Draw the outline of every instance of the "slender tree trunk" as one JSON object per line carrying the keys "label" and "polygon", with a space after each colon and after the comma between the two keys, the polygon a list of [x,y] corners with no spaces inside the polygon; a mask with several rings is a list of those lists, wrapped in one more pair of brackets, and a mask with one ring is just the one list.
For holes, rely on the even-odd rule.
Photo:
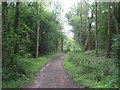
{"label": "slender tree trunk", "polygon": [[7,2],[2,2],[2,27],[3,31],[7,31],[8,29],[6,17],[7,7]]}
{"label": "slender tree trunk", "polygon": [[[14,27],[15,33],[18,34],[19,21],[19,17],[20,13],[19,10],[19,6],[20,2],[17,2],[16,5],[15,14]],[[16,42],[14,50],[14,54],[16,54],[18,52],[19,48],[19,44],[17,43]]]}
{"label": "slender tree trunk", "polygon": [[[87,14],[87,29],[88,33],[87,40],[87,50],[90,50],[90,36],[89,23],[89,15],[88,17],[89,13],[89,8],[88,6]],[[86,4],[88,5],[88,3]]]}
{"label": "slender tree trunk", "polygon": [[114,13],[115,13],[114,10],[115,6],[115,2],[113,2],[112,5],[112,18],[114,22],[116,30],[118,37],[119,41],[120,39],[120,33],[119,32],[120,24],[118,23]]}
{"label": "slender tree trunk", "polygon": [[79,7],[80,13],[80,44],[82,49],[82,1],[80,0],[79,6],[80,8]]}
{"label": "slender tree trunk", "polygon": [[[0,7],[2,7],[2,11],[1,15],[2,14],[0,18],[2,17],[2,26],[1,30],[2,28],[2,32],[0,33],[2,36],[2,38],[1,37],[0,40],[1,38],[0,45],[1,46],[0,49],[1,47],[0,51],[4,51],[2,52],[4,53],[0,52],[1,54],[1,56],[2,54],[4,58],[5,57],[7,53],[7,57],[8,56],[7,52],[6,54],[7,50],[4,44],[2,47],[2,39],[3,38],[7,35],[3,33],[8,31],[7,26],[8,28],[6,16],[7,8],[7,2],[2,2],[2,6],[1,5]],[[0,26],[1,27],[1,24]]]}
{"label": "slender tree trunk", "polygon": [[87,50],[90,50],[90,35],[91,23],[88,25],[88,41]]}
{"label": "slender tree trunk", "polygon": [[[88,6],[88,9],[87,9],[87,20],[86,21],[87,32],[88,32],[87,39],[86,39],[85,47],[84,47],[84,50],[86,51],[86,50],[90,50],[91,48],[90,48],[90,29],[91,29],[91,24],[92,22],[89,22],[89,17],[88,14],[89,14],[89,6],[88,6],[88,3],[86,2],[87,7]],[[93,18],[93,15],[92,15],[91,20]],[[93,13],[92,13],[93,14]]]}
{"label": "slender tree trunk", "polygon": [[[89,49],[89,44],[90,46],[89,41],[89,24],[88,26],[89,22],[89,17],[88,16],[89,8],[87,8],[86,12],[87,14],[87,16],[86,19],[87,17],[86,24],[87,35],[88,33],[86,41],[84,48],[84,52],[85,51]],[[88,6],[88,2],[86,2],[87,7]]]}
{"label": "slender tree trunk", "polygon": [[96,11],[95,9],[96,12],[96,16],[95,14],[96,18],[96,24],[95,37],[95,43],[96,55],[97,58],[98,54],[98,29],[97,16],[97,0],[95,1]]}
{"label": "slender tree trunk", "polygon": [[[39,47],[40,35],[40,20],[39,13],[38,4],[38,0],[36,0],[36,6],[37,18],[36,17],[37,21],[37,41],[36,54],[36,58],[38,58],[39,54]],[[42,3],[42,2],[41,1],[41,3]],[[40,6],[41,6],[41,5],[40,4]],[[41,7],[40,8],[41,10]]]}
{"label": "slender tree trunk", "polygon": [[42,0],[41,0],[40,5],[40,16],[39,13],[38,4],[38,0],[36,0],[36,5],[37,17],[37,41],[36,54],[36,58],[38,58],[39,54],[40,43],[39,45],[40,42],[39,41],[41,40],[40,35],[40,21],[42,10]]}
{"label": "slender tree trunk", "polygon": [[19,24],[19,6],[20,2],[17,2],[16,5],[16,9],[15,16],[14,27],[16,34],[17,32],[17,31]]}
{"label": "slender tree trunk", "polygon": [[[114,13],[116,12],[114,12],[115,6],[115,2],[113,2],[112,5],[112,17],[115,25],[118,38],[118,42],[120,42],[120,35],[119,31],[120,25],[116,18]],[[119,62],[118,62],[118,67],[120,71],[120,61],[119,61],[120,59],[120,43],[117,43],[118,47],[117,46],[117,51],[116,55],[117,53],[117,58]],[[120,75],[120,72],[119,73]],[[119,82],[120,84],[120,81]],[[120,85],[119,86],[120,88]]]}
{"label": "slender tree trunk", "polygon": [[[88,31],[88,50],[92,49],[91,48],[91,44],[90,43],[91,40],[90,33],[91,35],[90,31],[91,33],[92,21],[89,22]],[[93,11],[92,9],[92,14],[90,19],[92,20],[93,18]]]}
{"label": "slender tree trunk", "polygon": [[61,40],[61,50],[63,53],[63,44],[64,40],[62,38]]}
{"label": "slender tree trunk", "polygon": [[59,50],[58,49],[58,39],[57,36],[54,42],[55,42],[55,51]]}
{"label": "slender tree trunk", "polygon": [[111,36],[110,23],[110,4],[109,2],[108,9],[108,29],[107,36],[108,34],[107,39],[107,51],[106,49],[107,53],[106,51],[106,57],[110,58],[110,54],[111,46]]}

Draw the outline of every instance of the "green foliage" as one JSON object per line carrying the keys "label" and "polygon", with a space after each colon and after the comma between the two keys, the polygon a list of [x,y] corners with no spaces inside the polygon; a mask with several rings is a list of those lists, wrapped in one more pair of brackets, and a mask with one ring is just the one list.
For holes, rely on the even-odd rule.
{"label": "green foliage", "polygon": [[[3,87],[8,87],[12,88],[13,87],[17,88],[23,86],[24,84],[25,83],[31,80],[31,79],[44,64],[50,59],[52,55],[49,57],[44,56],[38,59],[34,59],[36,53],[37,31],[37,26],[36,28],[37,23],[37,19],[36,2],[19,2],[19,5],[18,3],[10,2],[12,3],[3,2],[2,15],[3,28],[2,32],[3,36],[3,61],[2,65],[3,67],[3,76],[2,74],[3,80]],[[42,3],[38,3],[39,14],[40,20],[40,45],[39,55],[41,56],[47,54],[51,52],[55,52],[60,50],[61,44],[61,39],[64,39],[65,37],[62,31],[62,25],[59,20],[58,15],[61,9],[59,3],[55,6],[57,7],[58,4],[58,10],[56,12],[48,11],[47,8],[47,3],[43,2],[41,8],[40,5]]]}
{"label": "green foliage", "polygon": [[[33,80],[39,70],[49,61],[54,57],[58,55],[60,53],[58,52],[54,53],[50,53],[41,57],[36,59],[34,58],[27,58],[27,57],[19,59],[16,59],[16,65],[14,65],[14,68],[9,68],[11,67],[5,68],[3,70],[3,79],[2,84],[3,82],[3,88],[22,88],[24,87]],[[28,54],[27,56],[29,56]],[[10,70],[11,69],[13,70]]]}
{"label": "green foliage", "polygon": [[[59,51],[61,48],[61,40],[65,40],[65,36],[62,31],[63,27],[59,15],[62,12],[61,3],[57,2],[52,4],[52,2],[50,5],[54,6],[52,11],[47,10],[47,6],[49,6],[49,3],[45,2],[47,3],[43,2],[41,8],[40,5],[42,3],[38,3],[39,14],[40,20],[40,48],[39,53],[42,57],[37,59],[32,58],[35,57],[36,49],[37,30],[36,25],[37,21],[36,16],[37,12],[36,11],[36,2],[26,2],[24,3],[20,2],[18,6],[18,4],[13,2],[9,3],[3,2],[2,14],[3,32],[2,30],[3,38],[3,76],[2,74],[3,80],[3,87],[8,88],[8,87],[12,88],[16,88],[24,86],[27,82],[31,81],[31,79],[39,70],[45,63],[49,61],[49,59],[55,55],[45,56],[42,54],[49,54],[47,53],[52,52]],[[86,5],[84,2],[83,6],[82,19],[82,30],[82,39],[83,45],[80,45],[80,23],[80,18],[79,14],[80,14],[78,6],[73,7],[66,15],[67,18],[69,22],[69,24],[74,28],[71,30],[74,34],[74,40],[72,39],[66,39],[64,42],[64,52],[68,52],[75,51],[75,52],[70,54],[70,55],[65,61],[65,67],[68,71],[71,76],[73,76],[73,77],[75,81],[91,87],[117,87],[117,80],[118,68],[115,66],[119,66],[118,65],[114,59],[109,59],[102,57],[103,56],[99,57],[98,58],[94,57],[95,51],[90,51],[83,53],[85,54],[80,53],[76,53],[81,51],[81,46],[85,45],[87,34],[88,36],[86,23],[87,17],[87,11],[89,7],[91,13],[93,8],[93,16],[95,16],[94,6],[96,5],[92,4]],[[105,49],[107,37],[107,27],[106,22],[107,24],[108,4],[106,3],[98,3],[98,37],[99,45],[98,45],[100,49]],[[115,26],[112,19],[111,20],[111,30],[112,34],[111,38],[112,38],[113,42],[111,43],[113,47],[112,47],[114,55],[116,55],[115,51],[116,52],[117,52],[119,58],[120,44],[118,39],[119,38],[113,35],[116,35]],[[90,36],[91,38],[91,49],[95,49],[95,41],[94,37],[95,33],[95,26],[93,23]],[[116,3],[115,6],[116,10],[115,11],[115,15],[119,23],[120,16],[116,14],[120,11],[120,7],[119,3]],[[104,50],[99,50],[99,54],[105,54]],[[90,20],[90,16],[88,21],[94,23],[94,18]]]}
{"label": "green foliage", "polygon": [[118,38],[116,37],[114,37],[113,39],[113,43],[114,42],[112,46],[113,50],[118,51],[116,50],[120,49],[120,43]]}
{"label": "green foliage", "polygon": [[72,51],[76,51],[76,52],[81,50],[80,45],[77,43],[71,38],[67,38],[65,39],[64,48],[64,52],[66,53]]}
{"label": "green foliage", "polygon": [[[91,47],[89,48],[94,49],[95,49],[95,28],[96,30],[95,25],[95,15],[96,17],[95,8],[95,3],[88,4],[84,3],[82,3],[82,36],[81,41],[82,39],[82,44],[80,44],[80,20],[81,20],[80,16],[81,12],[80,11],[79,4],[75,5],[77,6],[72,6],[70,11],[66,13],[66,16],[70,25],[73,27],[71,31],[74,33],[74,40],[79,44],[81,45],[79,46],[85,46],[86,40],[88,36],[88,28],[90,27],[88,27],[86,22],[88,15],[87,9],[88,11],[89,9],[89,14],[93,13],[93,17],[94,16],[91,20],[91,16],[89,16],[88,21],[88,23],[92,22],[90,33],[90,41]],[[102,50],[106,49],[107,35],[108,25],[107,27],[108,20],[107,22],[108,18],[107,20],[108,16],[107,18],[108,12],[108,3],[106,2],[102,2],[100,3],[96,3],[98,4],[97,7],[97,13],[98,13],[97,17],[98,23],[97,21],[98,27],[97,26],[98,30],[98,43],[99,49],[104,49]],[[111,39],[115,39],[114,38],[117,33],[115,29],[115,24],[112,23],[114,23],[112,17],[110,20],[111,25],[110,23],[111,32],[112,36],[111,34]],[[120,3],[115,3],[115,11],[116,19],[119,19],[120,16],[119,17],[118,12],[120,12],[119,6]],[[112,9],[110,13],[112,16]],[[112,43],[112,42],[111,40],[111,44],[114,44],[116,43]],[[118,20],[118,21],[119,22],[120,20]],[[114,53],[116,52],[111,52]]]}
{"label": "green foliage", "polygon": [[80,84],[80,85],[84,85],[84,87],[97,88],[117,88],[118,86],[118,68],[116,66],[116,59],[110,58],[112,59],[108,59],[103,57],[99,57],[91,56],[94,51],[90,51],[92,52],[83,53],[85,54],[81,53],[76,53],[74,52],[70,53],[70,55],[65,59],[64,64],[65,68],[70,75],[71,76],[73,77],[74,81]]}
{"label": "green foliage", "polygon": [[[69,24],[74,28],[71,30],[74,34],[74,40],[79,44],[81,45],[79,46],[83,46],[85,44],[87,35],[87,30],[88,26],[87,28],[86,23],[87,17],[86,19],[87,15],[87,11],[90,6],[89,4],[89,6],[84,3],[83,4],[82,2],[83,6],[82,10],[83,8],[82,13],[82,42],[84,43],[80,44],[80,13],[81,13],[79,9],[79,5],[73,6],[69,12],[67,13],[66,14],[66,19],[67,17]],[[91,6],[92,8],[92,5]]]}

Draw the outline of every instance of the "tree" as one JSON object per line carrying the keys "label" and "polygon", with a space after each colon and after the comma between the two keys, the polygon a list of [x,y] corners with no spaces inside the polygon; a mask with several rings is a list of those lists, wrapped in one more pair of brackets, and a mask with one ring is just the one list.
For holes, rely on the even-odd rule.
{"label": "tree", "polygon": [[[36,58],[38,58],[39,52],[39,44],[40,34],[39,36],[40,30],[40,20],[39,13],[38,4],[38,0],[36,0],[36,6],[37,18],[36,17],[37,21],[37,41],[36,54]],[[41,9],[42,1],[42,0],[41,1],[40,5],[40,9]],[[41,10],[40,11],[41,14]]]}
{"label": "tree", "polygon": [[119,40],[120,40],[120,36],[119,31],[120,25],[115,16],[115,10],[114,12],[115,6],[115,2],[113,2],[112,5],[112,18],[114,22],[117,34]]}
{"label": "tree", "polygon": [[107,48],[106,57],[110,57],[111,44],[111,36],[110,23],[110,5],[111,3],[109,1],[108,6],[108,29],[107,36],[108,34],[107,39]]}
{"label": "tree", "polygon": [[[15,14],[14,27],[15,33],[18,35],[19,22],[19,17],[20,13],[19,8],[20,2],[18,2],[16,3]],[[16,42],[14,50],[14,54],[16,54],[18,52],[19,46],[17,42]]]}
{"label": "tree", "polygon": [[7,2],[2,2],[2,20],[3,30],[6,30],[7,31],[8,29],[7,26],[8,28],[7,23],[6,17],[7,7]]}
{"label": "tree", "polygon": [[[88,17],[89,13],[89,5],[87,1],[86,4],[87,8],[88,7],[86,11],[87,13],[86,28],[87,26],[87,37],[84,49],[85,51],[90,50],[90,35],[91,23],[89,19],[89,15]],[[93,18],[93,13],[92,16],[91,18]]]}
{"label": "tree", "polygon": [[61,50],[63,53],[63,45],[64,39],[61,39]]}
{"label": "tree", "polygon": [[[28,64],[24,58],[36,57],[36,52],[38,56],[40,52],[42,54],[51,52],[55,52],[56,50],[55,43],[58,48],[57,49],[57,50],[61,50],[61,38],[64,39],[64,37],[60,34],[63,34],[62,29],[62,25],[60,21],[60,19],[58,19],[58,15],[53,12],[51,12],[46,9],[47,7],[47,3],[29,2],[16,2],[18,3],[12,2],[10,3],[6,2],[2,2],[2,6],[5,8],[2,8],[2,20],[3,26],[2,24],[3,30],[2,31],[3,39],[2,37],[3,58],[4,62],[2,63],[3,67],[3,77],[3,81],[9,80],[11,78],[16,79],[21,78],[21,75],[29,74],[23,69],[25,64]],[[8,74],[6,73],[13,73],[13,75],[7,76]],[[41,11],[43,11],[41,16]],[[59,13],[59,9],[57,12]],[[37,48],[36,46],[37,46],[39,47]],[[39,50],[38,51],[38,52],[35,51]],[[37,39],[35,38],[38,37]],[[55,41],[52,40],[54,39]],[[39,41],[38,39],[39,37]],[[18,75],[19,73],[19,77]]]}
{"label": "tree", "polygon": [[91,32],[92,24],[93,20],[92,22],[93,16],[93,12],[94,8],[91,8],[91,17],[89,22],[88,31],[88,50],[91,50],[91,42],[90,44],[91,40]]}
{"label": "tree", "polygon": [[[120,42],[120,33],[119,32],[120,24],[117,20],[115,14],[115,2],[113,2],[112,5],[112,18],[114,22],[116,30],[118,40],[116,41]],[[120,48],[120,43],[117,44],[117,50],[118,48],[117,53],[118,60],[120,57],[120,52],[119,54]]]}
{"label": "tree", "polygon": [[80,0],[79,4],[80,16],[80,44],[82,48],[82,1]]}
{"label": "tree", "polygon": [[95,42],[96,52],[96,56],[98,56],[98,31],[97,18],[97,1],[95,1],[95,6],[96,16],[95,14],[96,18],[95,21],[96,19],[96,24],[95,37]]}

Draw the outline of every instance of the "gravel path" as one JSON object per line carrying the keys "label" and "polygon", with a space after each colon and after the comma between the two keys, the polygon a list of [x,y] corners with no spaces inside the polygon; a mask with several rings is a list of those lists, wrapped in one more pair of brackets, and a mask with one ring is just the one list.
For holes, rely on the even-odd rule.
{"label": "gravel path", "polygon": [[73,82],[68,76],[64,69],[63,64],[64,58],[68,55],[66,54],[62,54],[58,56],[53,59],[48,63],[44,66],[38,74],[34,81],[27,86],[26,88],[77,88],[77,86]]}

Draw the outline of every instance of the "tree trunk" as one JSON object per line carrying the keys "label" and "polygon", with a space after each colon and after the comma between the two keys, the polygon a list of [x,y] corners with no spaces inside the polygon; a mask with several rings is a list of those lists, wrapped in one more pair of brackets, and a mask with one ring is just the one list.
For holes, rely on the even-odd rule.
{"label": "tree trunk", "polygon": [[[91,39],[90,34],[92,25],[92,21],[89,22],[88,31],[88,43],[87,41],[88,45],[87,50],[90,50],[91,48],[91,44],[90,43]],[[93,18],[93,12],[92,10],[91,21]]]}
{"label": "tree trunk", "polygon": [[58,49],[58,38],[56,36],[54,43],[55,41],[55,51],[59,50]]}
{"label": "tree trunk", "polygon": [[108,29],[107,36],[108,34],[107,39],[107,51],[106,49],[107,53],[106,51],[106,57],[110,58],[110,54],[111,46],[111,36],[110,23],[110,4],[109,2],[108,9]]}
{"label": "tree trunk", "polygon": [[3,31],[7,31],[8,29],[6,17],[7,7],[7,2],[2,2],[2,27]]}
{"label": "tree trunk", "polygon": [[61,40],[61,50],[63,53],[63,44],[64,40],[62,38]]}
{"label": "tree trunk", "polygon": [[[120,24],[117,20],[114,13],[116,12],[114,12],[115,6],[115,2],[113,2],[112,5],[112,18],[113,20],[115,25],[118,38],[118,42],[120,42],[120,35],[119,31],[120,27]],[[120,70],[120,60],[119,62],[120,58],[120,43],[116,43],[118,44],[117,51],[118,66],[119,70]],[[120,75],[120,72],[119,73]],[[120,81],[119,82],[120,84]],[[120,85],[119,84],[119,86],[120,86]]]}
{"label": "tree trunk", "polygon": [[88,27],[88,32],[87,45],[87,50],[90,50],[90,35],[91,23],[90,23]]}
{"label": "tree trunk", "polygon": [[[90,40],[91,42],[90,38],[91,40],[90,33],[92,25],[91,27],[92,23],[92,21],[89,21],[89,17],[87,16],[87,22],[86,20],[87,25],[87,29],[88,33],[87,40],[86,41],[84,50],[87,51],[85,50],[90,50],[91,49]],[[90,19],[92,20],[93,16],[93,9],[92,11],[92,15]],[[88,7],[87,13],[88,16],[89,11],[89,9]],[[86,4],[87,4],[87,3],[86,2]]]}
{"label": "tree trunk", "polygon": [[116,30],[118,37],[119,41],[120,39],[120,33],[119,32],[120,24],[118,23],[114,13],[116,12],[114,12],[115,4],[113,1],[112,6],[112,18],[114,22]]}
{"label": "tree trunk", "polygon": [[[89,25],[89,16],[88,18],[89,6],[86,11],[87,13],[87,17],[85,18],[87,18],[86,22],[87,34],[88,34],[87,37],[84,49],[84,51],[86,51],[90,49],[90,38]],[[88,6],[88,2],[86,2],[87,7]]]}
{"label": "tree trunk", "polygon": [[16,28],[17,29],[18,29],[19,23],[19,6],[20,2],[17,2],[16,5],[16,9],[15,16],[14,27],[16,34],[17,32]]}
{"label": "tree trunk", "polygon": [[79,6],[80,14],[80,43],[82,49],[82,1],[80,0]]}
{"label": "tree trunk", "polygon": [[95,44],[96,54],[96,58],[98,55],[98,29],[97,16],[97,0],[95,1],[96,11],[95,9],[96,13],[96,25],[95,38]]}
{"label": "tree trunk", "polygon": [[[20,16],[19,10],[19,6],[20,2],[17,2],[16,5],[15,14],[14,27],[15,33],[18,34],[19,21],[19,14]],[[18,52],[19,48],[19,44],[17,43],[16,42],[14,50],[14,54],[16,54]]]}
{"label": "tree trunk", "polygon": [[38,7],[38,0],[36,0],[36,6],[37,18],[36,17],[37,21],[37,41],[36,54],[36,58],[38,58],[39,54],[39,38],[40,34],[39,36],[40,26],[40,20]]}

